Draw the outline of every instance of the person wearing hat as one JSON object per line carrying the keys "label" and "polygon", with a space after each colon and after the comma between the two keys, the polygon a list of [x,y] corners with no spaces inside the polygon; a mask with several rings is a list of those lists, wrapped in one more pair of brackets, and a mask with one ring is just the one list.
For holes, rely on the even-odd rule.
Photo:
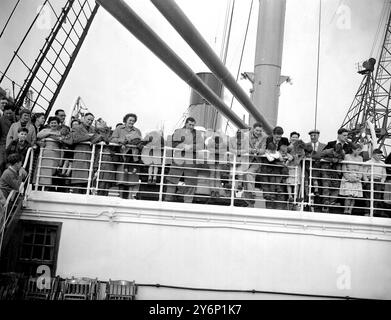
{"label": "person wearing hat", "polygon": [[[313,188],[311,190],[315,197],[313,202],[316,204],[320,204],[322,199],[319,196],[320,191],[318,187],[323,182],[319,179],[321,176],[321,172],[319,169],[321,166],[320,160],[315,157],[321,153],[325,148],[326,144],[319,141],[320,131],[317,129],[313,129],[308,132],[310,138],[310,142],[306,143],[306,146],[309,151],[309,155],[314,156],[314,160],[312,164],[312,184]],[[308,184],[309,178],[309,166],[306,162],[307,167],[306,168],[306,180]],[[314,208],[317,212],[317,207],[315,206]]]}
{"label": "person wearing hat", "polygon": [[371,193],[371,182],[373,178],[373,182],[374,194],[373,192],[374,200],[374,216],[387,216],[382,212],[384,195],[384,184],[387,178],[387,174],[384,162],[382,161],[383,155],[382,151],[377,148],[372,151],[372,158],[365,162],[363,179],[365,183],[364,184],[364,188],[366,191],[363,196],[367,199],[367,206],[370,207],[370,201],[369,201]]}
{"label": "person wearing hat", "polygon": [[311,144],[313,152],[321,152],[325,148],[326,144],[319,141],[319,139],[320,131],[317,129],[311,129],[308,134],[310,135],[310,142],[307,144]]}

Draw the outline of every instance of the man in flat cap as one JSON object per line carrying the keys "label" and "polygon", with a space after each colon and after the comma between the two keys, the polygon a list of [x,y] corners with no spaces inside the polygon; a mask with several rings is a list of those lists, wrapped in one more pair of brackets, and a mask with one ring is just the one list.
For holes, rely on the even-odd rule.
{"label": "man in flat cap", "polygon": [[308,134],[310,135],[310,140],[309,144],[311,144],[313,152],[322,152],[325,147],[327,145],[319,141],[319,139],[320,131],[317,129],[311,129]]}
{"label": "man in flat cap", "polygon": [[[315,196],[314,201],[315,204],[321,204],[322,200],[319,195],[321,190],[317,187],[322,184],[320,179],[321,175],[321,171],[319,169],[321,166],[319,159],[314,159],[312,166],[312,192]],[[311,155],[314,156],[319,155],[325,148],[326,144],[319,141],[320,130],[316,129],[311,129],[308,133],[310,137],[310,142],[307,143],[307,145],[312,152]],[[306,181],[308,182],[309,176],[309,167],[306,171],[306,176],[308,177]],[[315,211],[318,211],[322,208],[318,206],[314,206]]]}

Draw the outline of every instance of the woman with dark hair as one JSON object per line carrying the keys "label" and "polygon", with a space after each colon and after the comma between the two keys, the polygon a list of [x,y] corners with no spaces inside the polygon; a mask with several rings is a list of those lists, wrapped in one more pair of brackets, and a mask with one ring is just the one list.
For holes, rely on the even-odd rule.
{"label": "woman with dark hair", "polygon": [[292,150],[293,148],[294,143],[300,139],[300,134],[298,132],[294,131],[290,133],[290,139],[289,143],[291,144],[289,146]]}
{"label": "woman with dark hair", "polygon": [[124,125],[119,125],[114,131],[111,138],[111,142],[116,143],[121,145],[121,155],[123,160],[124,161],[117,166],[117,174],[116,179],[120,190],[122,190],[121,197],[125,199],[131,198],[132,199],[136,198],[136,196],[139,186],[139,176],[138,178],[139,166],[137,164],[139,161],[139,152],[136,146],[139,144],[142,138],[141,131],[133,125],[137,122],[137,116],[132,113],[124,115],[123,121]]}
{"label": "woman with dark hair", "polygon": [[80,125],[80,121],[77,119],[73,119],[71,122],[71,130],[75,129],[74,130]]}
{"label": "woman with dark hair", "polygon": [[61,152],[59,143],[57,140],[60,136],[60,128],[59,126],[60,122],[59,118],[55,117],[49,117],[48,122],[48,127],[43,129],[37,134],[37,138],[42,148],[42,157],[38,174],[39,176],[39,185],[43,186],[53,186],[53,178],[60,163],[61,159]]}

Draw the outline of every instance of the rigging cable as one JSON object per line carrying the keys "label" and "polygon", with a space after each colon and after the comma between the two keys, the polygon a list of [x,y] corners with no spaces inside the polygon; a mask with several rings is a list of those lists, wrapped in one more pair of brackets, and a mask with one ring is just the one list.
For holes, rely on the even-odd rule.
{"label": "rigging cable", "polygon": [[5,30],[10,20],[20,1],[21,0],[18,0],[13,9],[6,22],[4,27],[3,28],[3,29],[0,34],[0,39],[4,33]]}
{"label": "rigging cable", "polygon": [[[222,40],[222,44],[220,54],[220,59],[223,60],[224,52],[226,50],[225,41],[226,43],[227,31],[228,22],[230,15],[230,9],[232,5],[232,0],[230,0],[230,1],[227,6],[225,19],[224,22],[224,27]],[[216,38],[217,36],[217,29],[216,31]]]}
{"label": "rigging cable", "polygon": [[[235,4],[235,0],[233,0],[232,5],[230,12],[228,27],[228,34],[227,31],[227,24],[228,16],[225,22],[224,32],[222,48],[222,51],[220,55],[220,59],[221,59],[223,64],[226,65],[226,61],[228,53],[230,39],[231,37],[232,23],[234,14]],[[220,112],[216,111],[216,115],[214,121],[213,127],[216,129],[218,118],[219,113]],[[220,94],[221,98],[223,98],[224,88],[222,85]]]}
{"label": "rigging cable", "polygon": [[48,0],[45,0],[39,11],[36,15],[34,19],[30,25],[22,40],[19,45],[11,59],[11,60],[7,66],[3,74],[0,78],[0,83],[2,82],[10,67],[14,60],[20,49],[33,27],[36,21],[40,15]]}
{"label": "rigging cable", "polygon": [[235,4],[235,0],[233,0],[233,2],[230,15],[230,19],[228,27],[228,34],[226,38],[226,43],[224,38],[224,46],[225,44],[224,53],[222,59],[223,64],[225,65],[226,63],[227,56],[228,52],[229,44],[231,36],[232,24],[234,12]]}
{"label": "rigging cable", "polygon": [[376,44],[378,41],[381,28],[382,24],[383,26],[383,21],[386,16],[386,13],[389,11],[385,8],[387,8],[387,3],[390,4],[390,1],[384,1],[383,6],[380,17],[378,26],[376,32],[374,41],[370,52],[369,57],[372,57]]}
{"label": "rigging cable", "polygon": [[[247,21],[246,29],[243,44],[240,59],[236,77],[236,82],[238,81],[240,73],[242,63],[244,52],[245,47],[248,33],[249,26],[251,18],[253,4],[253,0],[252,0],[250,6],[249,13]],[[230,105],[230,109],[232,109],[233,105],[234,97],[233,94],[231,100]],[[226,124],[225,132],[226,134],[229,125],[229,121],[228,120]]]}
{"label": "rigging cable", "polygon": [[316,85],[315,104],[315,108],[314,125],[315,131],[317,128],[317,121],[318,103],[319,81],[319,72],[320,66],[319,68],[320,58],[320,50],[321,36],[320,38],[321,32],[321,20],[322,0],[319,0],[319,7],[318,26],[318,39],[317,58],[317,62],[316,81]]}

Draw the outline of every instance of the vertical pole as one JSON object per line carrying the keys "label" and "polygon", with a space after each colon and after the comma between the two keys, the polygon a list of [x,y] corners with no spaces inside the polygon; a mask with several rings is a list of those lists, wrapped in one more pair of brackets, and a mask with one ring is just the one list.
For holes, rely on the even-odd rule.
{"label": "vertical pole", "polygon": [[95,144],[92,144],[91,153],[91,159],[89,171],[87,186],[86,194],[88,195],[90,192],[92,176],[93,172],[93,168],[95,156]]}
{"label": "vertical pole", "polygon": [[371,175],[370,192],[370,216],[373,217],[374,211],[374,188],[373,171],[373,163],[371,163]]}
{"label": "vertical pole", "polygon": [[313,198],[312,189],[312,176],[313,164],[313,160],[314,159],[310,158],[309,175],[308,192],[308,201],[311,207],[310,210],[313,211],[313,209],[314,209],[312,205],[313,205],[313,201],[312,196]]}
{"label": "vertical pole", "polygon": [[301,190],[301,198],[300,211],[303,211],[304,209],[304,197],[305,193],[304,192],[305,174],[305,164],[306,160],[304,157],[302,164],[302,168],[301,185],[302,185]]}
{"label": "vertical pole", "polygon": [[234,206],[235,192],[235,183],[236,167],[236,163],[237,159],[236,158],[236,154],[233,153],[233,163],[232,178],[231,193],[230,206]]}
{"label": "vertical pole", "polygon": [[[297,175],[298,171],[298,166],[295,166],[295,170],[294,185],[294,196],[293,203],[296,203],[298,190],[298,179]],[[288,168],[288,178],[289,176],[289,166]],[[301,177],[300,178],[301,180]],[[287,186],[288,188],[288,185]]]}
{"label": "vertical pole", "polygon": [[0,256],[1,258],[1,253],[3,240],[3,236],[5,231],[6,216],[6,206],[5,208],[4,206],[3,211],[4,209],[3,222],[1,226],[0,235]]}
{"label": "vertical pole", "polygon": [[30,158],[29,161],[29,172],[28,170],[29,177],[27,183],[30,184],[31,184],[33,174],[32,169],[33,171],[33,168],[34,152],[35,154],[34,149],[32,146],[31,149],[29,157]]}
{"label": "vertical pole", "polygon": [[161,176],[159,192],[159,201],[161,202],[163,199],[163,195],[164,179],[164,175],[166,159],[166,153],[167,147],[164,147],[163,152],[163,156],[161,170]]}
{"label": "vertical pole", "polygon": [[35,191],[39,190],[38,189],[39,179],[41,171],[42,158],[43,152],[43,151],[45,147],[41,147],[40,150],[38,161],[37,174],[36,178]]}
{"label": "vertical pole", "polygon": [[101,142],[100,145],[100,150],[98,164],[97,174],[96,187],[97,193],[99,189],[99,184],[100,176],[101,166],[103,150],[103,142]]}

